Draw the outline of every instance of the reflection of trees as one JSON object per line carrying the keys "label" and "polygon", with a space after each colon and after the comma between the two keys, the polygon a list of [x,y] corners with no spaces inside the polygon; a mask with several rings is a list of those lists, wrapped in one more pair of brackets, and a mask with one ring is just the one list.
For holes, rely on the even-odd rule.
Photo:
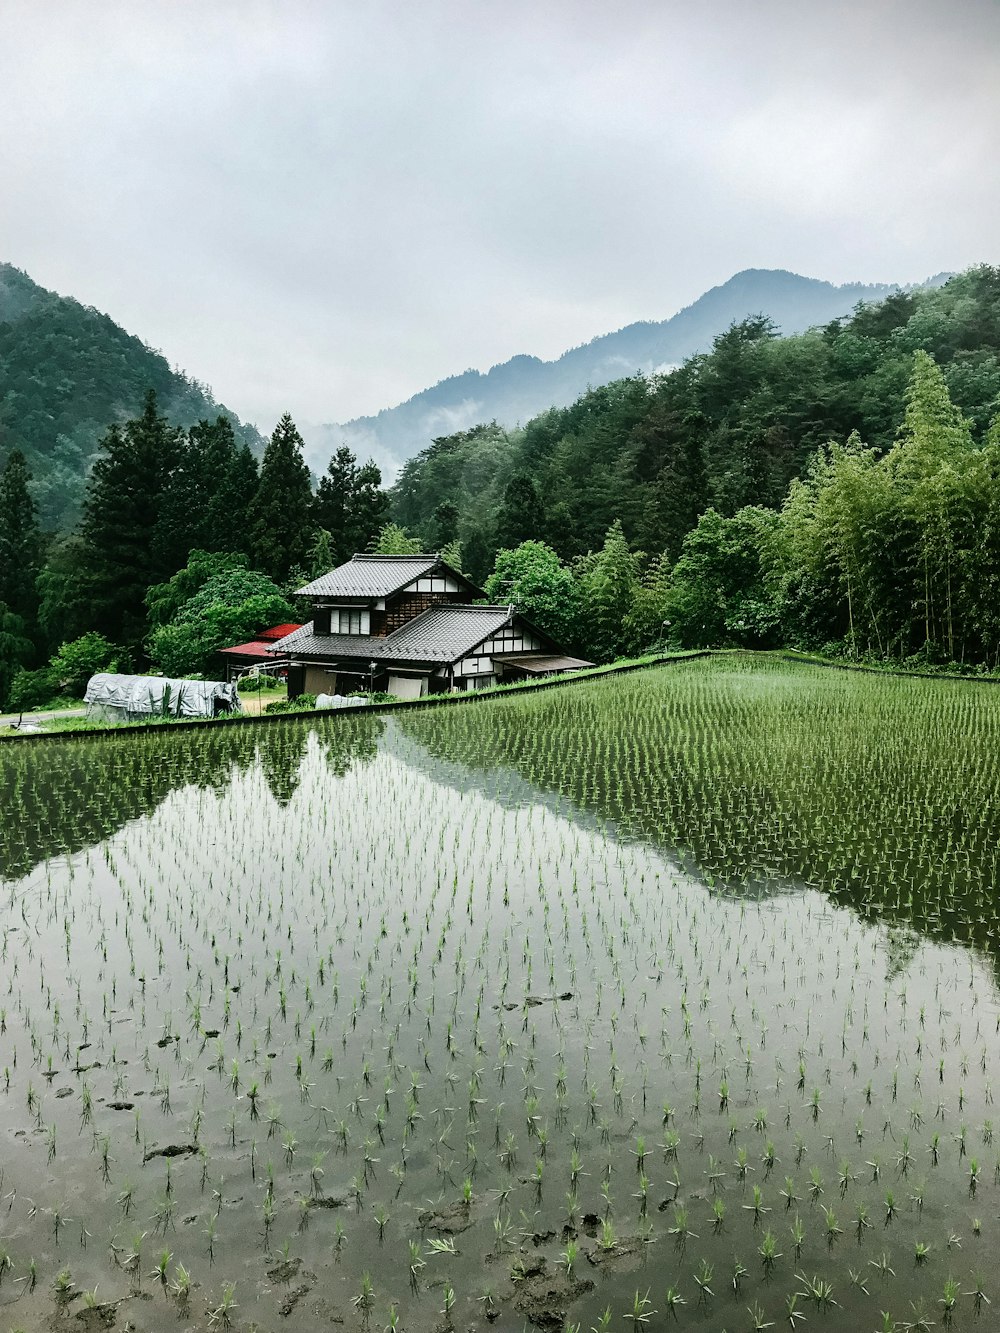
{"label": "reflection of trees", "polygon": [[358,710],[347,717],[338,717],[317,721],[314,732],[318,744],[333,777],[343,777],[355,764],[369,762],[374,759],[385,729],[386,717],[378,714],[367,714]]}
{"label": "reflection of trees", "polygon": [[297,788],[310,734],[314,735],[333,776],[342,777],[355,762],[367,762],[375,754],[383,724],[381,716],[353,716],[322,720],[289,718],[276,723],[224,725],[203,728],[167,727],[155,732],[125,732],[37,741],[9,741],[0,746],[0,877],[16,879],[43,860],[73,853],[100,842],[132,820],[153,812],[173,791],[190,785],[225,793],[236,773],[249,770],[258,763],[276,802],[285,807]]}
{"label": "reflection of trees", "polygon": [[807,884],[870,921],[899,927],[891,951],[901,965],[913,930],[926,938],[977,946],[1000,968],[1000,906],[993,892],[1000,861],[1000,805],[990,787],[992,770],[977,761],[975,727],[960,726],[960,696],[940,695],[925,706],[940,710],[933,737],[910,733],[903,704],[891,706],[889,727],[875,710],[888,708],[885,697],[853,693],[850,678],[834,701],[832,719],[812,716],[821,694],[809,677],[779,683],[778,694],[741,697],[739,688],[715,688],[701,666],[697,682],[676,667],[528,695],[480,701],[473,705],[396,714],[395,722],[406,739],[424,747],[449,782],[458,783],[458,765],[466,766],[466,780],[495,797],[523,801],[526,784],[571,819],[579,816],[657,845],[716,892],[767,895]]}
{"label": "reflection of trees", "polygon": [[268,727],[269,733],[258,747],[258,756],[261,770],[274,799],[279,806],[287,807],[299,785],[301,768],[308,747],[308,732],[302,725],[282,724]]}
{"label": "reflection of trees", "polygon": [[341,778],[357,763],[370,761],[376,753],[384,727],[384,718],[379,715],[341,715],[328,719],[303,721],[296,725],[284,723],[271,726],[261,734],[257,746],[261,770],[276,802],[283,807],[289,804],[299,785],[311,734],[332,775]]}

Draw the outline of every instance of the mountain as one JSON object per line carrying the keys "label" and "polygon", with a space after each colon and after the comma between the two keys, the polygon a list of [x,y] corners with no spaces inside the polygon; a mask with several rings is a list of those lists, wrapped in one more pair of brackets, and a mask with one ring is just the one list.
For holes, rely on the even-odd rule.
{"label": "mountain", "polygon": [[[877,301],[898,288],[896,284],[834,284],[781,270],[747,269],[709,291],[667,320],[637,322],[569,350],[552,362],[521,354],[482,373],[472,369],[444,380],[395,407],[345,423],[317,426],[306,432],[311,464],[321,470],[333,451],[345,442],[361,457],[372,456],[389,474],[437,437],[495,420],[509,428],[550,407],[567,407],[586,390],[638,372],[648,373],[676,366],[690,356],[709,350],[715,337],[735,321],[758,314],[769,315],[781,332],[789,335],[849,314],[857,303]],[[925,285],[939,286],[949,275],[942,273]]]}
{"label": "mountain", "polygon": [[10,264],[0,264],[0,464],[12,448],[23,449],[35,478],[35,493],[44,527],[55,530],[70,528],[78,515],[84,480],[109,423],[136,415],[148,388],[155,388],[162,408],[173,423],[185,426],[223,414],[231,420],[238,438],[259,454],[264,444],[255,427],[242,424],[230,410],[216,403],[208,387],[171,368],[164,356],[121,328],[106,314],[43,288]]}

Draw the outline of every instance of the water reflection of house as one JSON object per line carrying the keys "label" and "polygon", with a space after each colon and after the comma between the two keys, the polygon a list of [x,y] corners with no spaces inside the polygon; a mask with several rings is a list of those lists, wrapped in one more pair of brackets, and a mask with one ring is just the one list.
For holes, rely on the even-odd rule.
{"label": "water reflection of house", "polygon": [[278,641],[271,651],[288,657],[289,695],[349,692],[372,688],[406,698],[456,689],[475,689],[496,683],[575,670],[590,664],[564,654],[556,643],[526,620],[514,606],[476,605],[483,592],[435,554],[402,556],[360,555],[298,590],[297,595],[309,601],[313,615],[311,622]]}
{"label": "water reflection of house", "polygon": [[220,649],[219,654],[226,662],[227,680],[237,679],[254,667],[267,667],[271,673],[284,665],[286,658],[274,651],[277,643],[303,626],[293,623],[287,623],[260,631],[253,641]]}

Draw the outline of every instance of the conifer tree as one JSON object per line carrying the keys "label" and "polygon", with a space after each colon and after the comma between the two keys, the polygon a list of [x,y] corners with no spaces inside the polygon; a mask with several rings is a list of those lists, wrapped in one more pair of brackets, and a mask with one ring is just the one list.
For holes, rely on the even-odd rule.
{"label": "conifer tree", "polygon": [[249,509],[256,492],[259,478],[256,463],[247,445],[238,446],[230,419],[221,415],[214,421],[202,421],[188,431],[190,458],[189,467],[190,475],[189,500],[195,524],[188,547],[211,551],[248,553],[247,529]]}
{"label": "conifer tree", "polygon": [[253,563],[278,583],[284,584],[293,568],[306,566],[313,533],[310,511],[312,498],[310,473],[303,457],[303,441],[290,415],[286,412],[278,423],[265,450],[257,490],[250,507],[249,524]]}
{"label": "conifer tree", "polygon": [[357,481],[358,470],[354,453],[346,446],[342,446],[331,457],[326,471],[319,480],[312,506],[312,523],[329,535],[330,547],[334,558],[330,567],[342,563],[356,552],[347,549],[350,543],[349,516]]}
{"label": "conifer tree", "polygon": [[19,450],[13,450],[9,456],[0,476],[0,600],[12,614],[20,618],[29,631],[36,621],[37,603],[36,581],[40,564],[41,540],[35,503],[29,489],[31,478],[24,454]]}
{"label": "conifer tree", "polygon": [[385,524],[389,501],[381,487],[382,479],[380,470],[372,460],[360,466],[351,450],[343,445],[332,457],[325,473],[320,479],[312,507],[312,519],[315,526],[329,533],[334,565],[343,563],[355,554],[368,550]]}
{"label": "conifer tree", "polygon": [[259,468],[249,446],[243,444],[235,452],[226,469],[224,486],[219,489],[211,513],[211,529],[218,534],[218,549],[251,555],[250,526],[250,514],[259,484]]}
{"label": "conifer tree", "polygon": [[0,709],[7,706],[11,685],[19,669],[31,659],[33,645],[26,635],[24,619],[9,609],[4,603],[0,602]]}
{"label": "conifer tree", "polygon": [[163,581],[175,571],[171,565],[176,544],[160,516],[177,458],[179,433],[159,411],[154,391],[147,393],[142,414],[121,427],[112,425],[102,442],[102,452],[93,467],[84,504],[81,562],[90,608],[90,627],[105,634],[112,641],[131,647],[140,645],[145,627],[144,593],[149,586]]}
{"label": "conifer tree", "polygon": [[389,495],[382,488],[382,476],[379,467],[371,460],[359,467],[355,479],[355,487],[351,505],[349,532],[349,549],[344,558],[348,558],[356,552],[362,552],[370,549],[386,522],[389,510]]}
{"label": "conifer tree", "polygon": [[524,473],[517,473],[507,485],[497,517],[495,537],[496,549],[514,549],[525,541],[541,539],[544,519],[544,512],[536,489],[531,477]]}

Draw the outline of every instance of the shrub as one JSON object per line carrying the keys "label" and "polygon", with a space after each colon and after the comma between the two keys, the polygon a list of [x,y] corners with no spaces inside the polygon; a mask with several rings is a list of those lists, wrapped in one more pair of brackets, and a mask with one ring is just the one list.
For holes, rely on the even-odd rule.
{"label": "shrub", "polygon": [[292,699],[285,699],[277,700],[267,705],[264,710],[265,713],[281,713],[312,710],[316,708],[316,695],[305,693]]}
{"label": "shrub", "polygon": [[100,633],[90,632],[71,642],[64,643],[50,661],[50,672],[53,691],[61,690],[76,698],[81,697],[91,676],[104,671],[120,671],[126,664],[124,650],[108,640]]}

